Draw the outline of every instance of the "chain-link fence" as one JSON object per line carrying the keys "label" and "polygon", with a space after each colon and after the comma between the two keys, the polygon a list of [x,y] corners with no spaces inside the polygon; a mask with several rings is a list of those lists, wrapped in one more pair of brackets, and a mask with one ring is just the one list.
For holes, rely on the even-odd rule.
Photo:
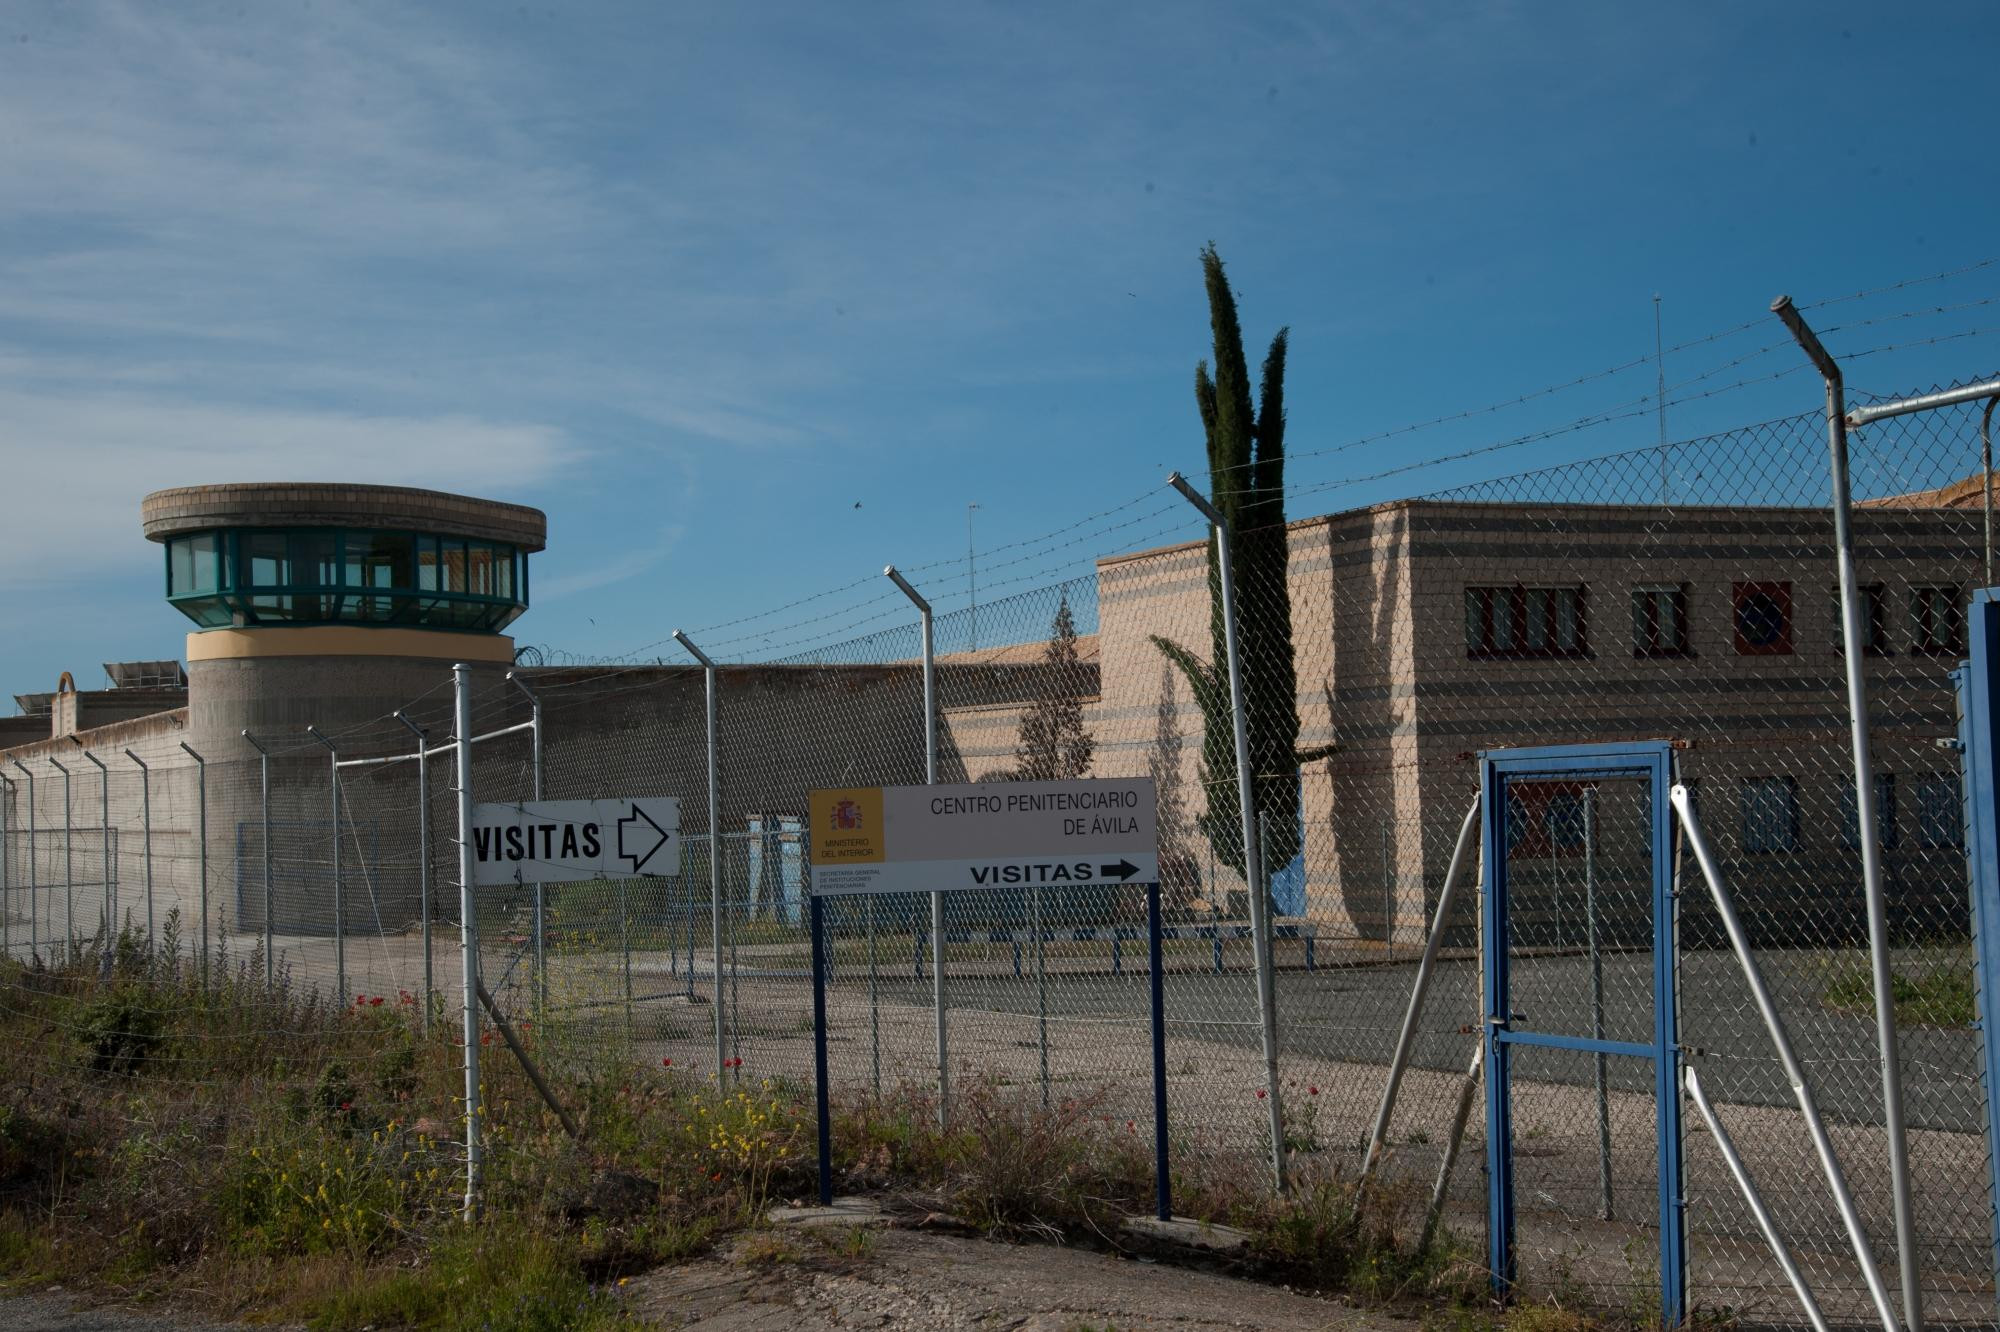
{"label": "chain-link fence", "polygon": [[[1273,1093],[1287,1154],[1298,1168],[1355,1169],[1484,749],[1605,740],[1670,739],[1827,1117],[1884,1269],[1894,1267],[1823,433],[1817,414],[1249,532],[1238,582],[1261,846],[1271,902],[1280,1085],[1267,1087],[1229,712],[1206,541],[1196,540],[1099,560],[1094,574],[937,617],[939,781],[1152,775],[1159,791],[1170,1111],[1175,1159],[1268,1157]],[[724,1070],[806,1082],[813,1070],[806,799],[813,789],[925,781],[922,651],[915,614],[892,588],[863,621],[803,613],[792,627],[816,646],[716,671],[720,823],[709,828],[704,671],[692,664],[565,667],[474,672],[472,789],[479,802],[664,794],[682,799],[680,875],[479,890],[480,969],[500,1008],[557,1039],[620,1043],[649,1064]],[[115,921],[242,980],[444,1012],[459,1004],[457,825],[449,679],[392,717],[313,736],[264,736],[198,764],[167,729],[100,751],[106,774],[65,749],[36,750],[8,772],[4,919],[10,956],[61,949]],[[1986,569],[1976,405],[1905,418],[1856,435],[1853,468],[1873,734],[1923,1269],[1937,1319],[1992,1321],[1992,1221],[1957,757],[1946,750],[1967,597]],[[942,938],[932,938],[929,898],[839,899],[828,912],[830,1075],[843,1097],[935,1082],[938,965],[954,1080],[1053,1101],[1102,1096],[1099,1113],[1144,1135],[1151,1115],[1144,901],[1136,887],[947,894]],[[1657,1287],[1652,1093],[1633,1062],[1537,1052],[1514,1071],[1524,1279],[1614,1302]],[[1617,1034],[1651,1022],[1651,929],[1632,840],[1641,795],[1619,786],[1554,782],[1526,794],[1510,831],[1528,1003],[1558,1029]],[[1781,1072],[1703,891],[1679,894],[1679,1036],[1829,1315],[1866,1321],[1870,1306]],[[1381,1170],[1426,1189],[1445,1153],[1481,1014],[1477,894],[1452,919]],[[1685,1138],[1690,1297],[1696,1307],[1788,1317],[1785,1283],[1706,1134],[1692,1117]],[[1483,1225],[1485,1183],[1469,1143],[1449,1189],[1445,1223],[1469,1236]],[[719,658],[760,654],[748,640],[703,646]]]}

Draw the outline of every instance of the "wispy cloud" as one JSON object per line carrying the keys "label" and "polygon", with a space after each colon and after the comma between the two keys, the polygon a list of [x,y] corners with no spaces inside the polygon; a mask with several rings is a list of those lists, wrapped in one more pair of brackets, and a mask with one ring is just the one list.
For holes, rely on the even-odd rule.
{"label": "wispy cloud", "polygon": [[533,502],[540,484],[582,452],[556,427],[453,416],[375,416],[325,411],[311,413],[170,402],[144,398],[86,399],[0,391],[0,435],[8,460],[7,483],[15,495],[47,498],[10,506],[9,521],[0,527],[0,578],[17,587],[60,581],[139,563],[146,548],[136,542],[139,500],[147,491],[168,486],[250,480],[352,480],[461,489]]}

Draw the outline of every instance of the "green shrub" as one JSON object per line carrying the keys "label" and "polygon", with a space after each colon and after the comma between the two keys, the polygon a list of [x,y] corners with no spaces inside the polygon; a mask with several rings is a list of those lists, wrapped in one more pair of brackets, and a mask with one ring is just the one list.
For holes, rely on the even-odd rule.
{"label": "green shrub", "polygon": [[139,985],[124,985],[85,1004],[75,1018],[75,1028],[90,1067],[99,1073],[136,1074],[164,1042],[166,1030],[158,995]]}

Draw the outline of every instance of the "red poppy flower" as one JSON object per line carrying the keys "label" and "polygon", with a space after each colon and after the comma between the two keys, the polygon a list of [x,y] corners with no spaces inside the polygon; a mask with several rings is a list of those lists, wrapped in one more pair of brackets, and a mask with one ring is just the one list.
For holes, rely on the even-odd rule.
{"label": "red poppy flower", "polygon": [[670,1057],[662,1058],[662,1066],[670,1068],[672,1067],[673,1061]]}
{"label": "red poppy flower", "polygon": [[1308,1090],[1309,1095],[1317,1096],[1319,1093],[1319,1088],[1315,1085],[1309,1085]]}
{"label": "red poppy flower", "polygon": [[1257,1089],[1255,1094],[1258,1099],[1264,1099],[1267,1097],[1267,1093],[1266,1089],[1260,1088]]}
{"label": "red poppy flower", "polygon": [[384,996],[373,996],[370,1001],[370,1007],[379,1007],[384,1001]]}

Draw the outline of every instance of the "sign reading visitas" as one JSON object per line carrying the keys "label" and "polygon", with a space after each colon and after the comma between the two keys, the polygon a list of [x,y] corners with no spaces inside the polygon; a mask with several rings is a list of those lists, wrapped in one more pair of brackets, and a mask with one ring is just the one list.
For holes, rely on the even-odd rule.
{"label": "sign reading visitas", "polygon": [[479,886],[647,876],[677,877],[680,871],[679,804],[677,797],[476,804],[473,819],[474,883]]}
{"label": "sign reading visitas", "polygon": [[1155,790],[1151,778],[1108,778],[1065,781],[850,788],[813,791],[810,800],[813,893],[820,895],[1143,884],[1158,880]]}

